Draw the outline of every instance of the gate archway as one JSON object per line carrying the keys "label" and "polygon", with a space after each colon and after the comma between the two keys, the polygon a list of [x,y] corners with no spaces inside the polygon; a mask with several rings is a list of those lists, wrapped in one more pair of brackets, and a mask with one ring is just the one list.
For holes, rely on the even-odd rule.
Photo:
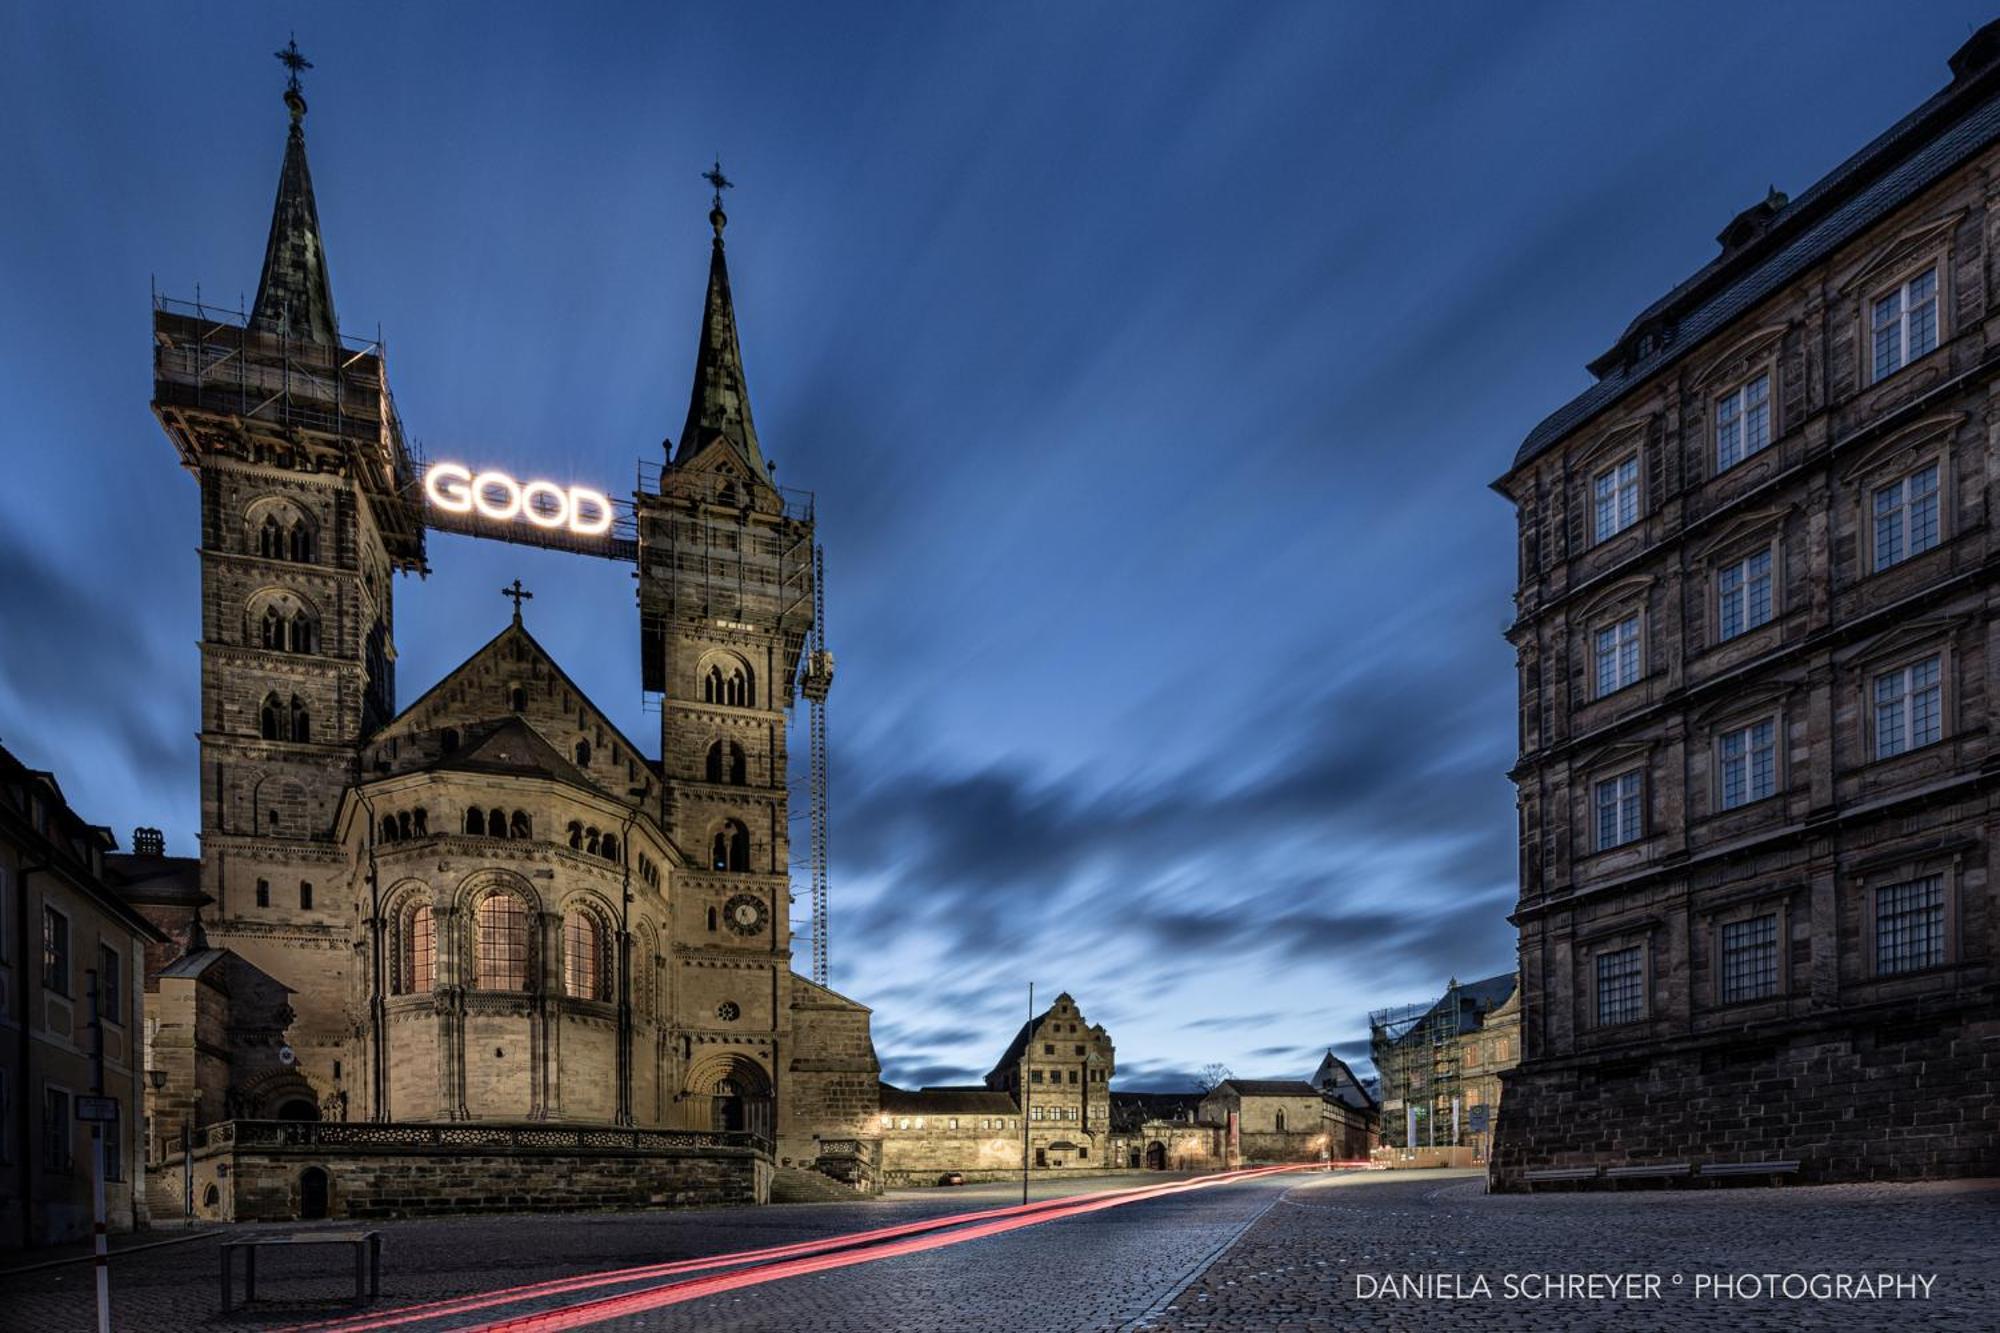
{"label": "gate archway", "polygon": [[328,1173],[322,1168],[312,1165],[302,1172],[299,1179],[299,1216],[305,1220],[317,1220],[329,1217],[330,1184]]}
{"label": "gate archway", "polygon": [[1165,1144],[1156,1140],[1146,1145],[1145,1154],[1145,1165],[1147,1170],[1164,1171],[1167,1166],[1167,1154]]}

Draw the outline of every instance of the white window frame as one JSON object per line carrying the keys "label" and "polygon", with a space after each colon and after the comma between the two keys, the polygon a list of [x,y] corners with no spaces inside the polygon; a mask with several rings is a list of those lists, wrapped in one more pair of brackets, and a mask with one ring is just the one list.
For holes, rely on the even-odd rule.
{"label": "white window frame", "polygon": [[[1896,283],[1876,291],[1865,308],[1866,356],[1870,384],[1882,382],[1902,369],[1933,352],[1945,342],[1943,287],[1945,270],[1940,258],[1934,257]],[[1911,353],[1912,311],[1929,304],[1931,343],[1922,352]],[[1911,288],[1928,276],[1932,281],[1930,294],[1912,305]],[[1886,365],[1881,350],[1881,335],[1891,330],[1895,349]],[[1894,301],[1894,310],[1885,316],[1883,306]]]}
{"label": "white window frame", "polygon": [[[1938,547],[1944,541],[1944,514],[1945,470],[1942,457],[1933,457],[1886,483],[1869,486],[1864,507],[1869,536],[1870,573],[1881,573]],[[1893,521],[1895,528],[1895,554],[1887,557],[1882,528],[1885,520]],[[1916,521],[1919,506],[1928,503],[1929,518],[1922,545],[1918,545],[1919,529]],[[1928,490],[1920,493],[1914,488],[1918,478],[1931,476]],[[1883,500],[1893,495],[1893,503],[1885,510]]]}
{"label": "white window frame", "polygon": [[[1774,796],[1783,788],[1780,770],[1782,729],[1778,716],[1764,716],[1719,732],[1715,738],[1715,807],[1718,812],[1739,809]],[[1741,765],[1743,795],[1734,801],[1729,800],[1729,783],[1731,767]],[[1757,782],[1757,755],[1768,750],[1768,761],[1765,772],[1767,785],[1760,791]],[[1769,734],[1760,748],[1756,732],[1767,729]],[[1731,742],[1740,741],[1742,749],[1736,754],[1730,754]]]}
{"label": "white window frame", "polygon": [[[1768,448],[1775,434],[1772,417],[1774,376],[1771,368],[1767,367],[1756,372],[1713,401],[1714,419],[1715,473],[1719,475]],[[1752,425],[1761,422],[1761,438],[1752,443]],[[1753,399],[1751,390],[1761,385],[1761,393]],[[1725,430],[1732,428],[1733,438],[1725,441]]]}
{"label": "white window frame", "polygon": [[[1644,1021],[1648,1015],[1647,975],[1648,971],[1647,949],[1644,944],[1635,943],[1618,948],[1599,951],[1592,956],[1596,1026],[1602,1028],[1616,1027]],[[1606,985],[1607,980],[1621,982],[1636,976],[1637,984],[1633,991],[1634,1001],[1629,1012],[1621,1006],[1615,1014],[1608,1013]],[[1631,971],[1607,976],[1607,963],[1631,955],[1634,965]]]}
{"label": "white window frame", "polygon": [[1637,524],[1643,512],[1640,455],[1635,450],[1593,473],[1591,479],[1591,517],[1593,544],[1601,543]]}
{"label": "white window frame", "polygon": [[[1740,558],[1717,566],[1714,572],[1716,643],[1732,640],[1770,623],[1776,616],[1777,570],[1780,564],[1775,544],[1748,553]],[[1762,619],[1751,619],[1755,613],[1754,590],[1759,577],[1752,572],[1752,565],[1761,559],[1766,564],[1761,578],[1764,586]],[[1729,627],[1728,611],[1733,601],[1738,606],[1737,627],[1732,631]],[[1725,579],[1734,573],[1739,581],[1734,589],[1725,588]]]}
{"label": "white window frame", "polygon": [[[1646,784],[1644,768],[1633,768],[1597,779],[1591,785],[1590,824],[1593,852],[1602,852],[1629,845],[1643,838],[1646,823],[1645,812]],[[1608,789],[1612,798],[1608,808],[1615,811],[1612,836],[1607,841],[1602,815],[1606,807],[1605,796]]]}
{"label": "white window frame", "polygon": [[[1948,732],[1945,726],[1947,657],[1941,649],[1891,668],[1869,674],[1867,704],[1871,730],[1871,752],[1876,761],[1898,757],[1942,741]],[[1931,732],[1921,741],[1917,736],[1917,707],[1926,695],[1931,696]],[[1886,748],[1884,723],[1885,707],[1892,707],[1899,732],[1894,749]],[[1917,686],[1917,673],[1925,667],[1935,667],[1935,676],[1928,684]],[[1885,701],[1881,688],[1884,681],[1896,680],[1896,692]]]}
{"label": "white window frame", "polygon": [[[1595,626],[1591,633],[1591,676],[1594,700],[1608,697],[1636,684],[1643,678],[1645,670],[1644,635],[1644,614],[1634,610],[1616,620]],[[1607,661],[1612,665],[1608,684],[1604,668]]]}

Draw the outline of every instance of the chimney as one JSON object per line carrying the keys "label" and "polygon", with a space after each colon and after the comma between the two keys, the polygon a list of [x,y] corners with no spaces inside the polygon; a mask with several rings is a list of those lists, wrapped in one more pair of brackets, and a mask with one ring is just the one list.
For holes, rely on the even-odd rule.
{"label": "chimney", "polygon": [[159,828],[140,826],[133,830],[132,846],[134,854],[142,856],[157,857],[164,856],[164,840],[162,832]]}

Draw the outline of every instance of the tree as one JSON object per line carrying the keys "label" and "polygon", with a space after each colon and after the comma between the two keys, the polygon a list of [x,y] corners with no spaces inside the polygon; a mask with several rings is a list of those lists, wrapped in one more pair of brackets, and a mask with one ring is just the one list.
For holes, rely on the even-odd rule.
{"label": "tree", "polygon": [[1217,1062],[1204,1065],[1195,1076],[1198,1087],[1205,1094],[1232,1077],[1231,1070],[1224,1064]]}

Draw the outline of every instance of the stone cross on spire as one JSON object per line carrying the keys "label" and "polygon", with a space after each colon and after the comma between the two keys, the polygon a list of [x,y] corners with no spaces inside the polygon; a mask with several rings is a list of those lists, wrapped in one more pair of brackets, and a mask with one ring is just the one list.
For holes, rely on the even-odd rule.
{"label": "stone cross on spire", "polygon": [[522,614],[522,602],[533,598],[534,594],[524,588],[517,576],[511,586],[500,589],[503,595],[512,599],[514,604],[513,618],[516,623],[520,622]]}

